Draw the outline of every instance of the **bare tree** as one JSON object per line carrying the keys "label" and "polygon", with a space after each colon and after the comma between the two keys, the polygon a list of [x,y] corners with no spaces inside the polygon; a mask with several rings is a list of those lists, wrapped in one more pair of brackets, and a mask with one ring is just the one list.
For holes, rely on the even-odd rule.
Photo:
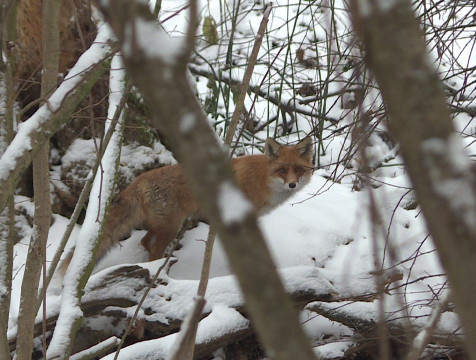
{"label": "bare tree", "polygon": [[476,310],[473,290],[476,286],[476,196],[475,189],[476,179],[474,169],[466,155],[453,127],[440,80],[428,57],[423,37],[409,0],[385,1],[352,1],[351,5],[354,27],[365,45],[365,61],[376,76],[390,117],[389,126],[392,133],[399,142],[406,167],[410,176],[429,229],[438,249],[441,261],[447,272],[455,304],[466,335],[466,346],[471,358],[476,358]]}

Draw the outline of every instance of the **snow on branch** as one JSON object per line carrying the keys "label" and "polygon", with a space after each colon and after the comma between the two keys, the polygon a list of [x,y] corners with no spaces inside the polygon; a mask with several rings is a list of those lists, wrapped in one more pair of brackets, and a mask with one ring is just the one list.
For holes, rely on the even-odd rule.
{"label": "snow on branch", "polygon": [[[197,355],[210,344],[217,340],[225,337],[229,334],[236,338],[241,331],[249,332],[249,321],[235,309],[220,305],[215,307],[211,313],[198,324],[196,343],[197,351]],[[170,359],[168,356],[173,350],[174,345],[180,335],[176,333],[157,339],[141,342],[124,348],[117,359],[119,360],[152,358],[157,359]],[[114,359],[114,355],[112,354],[102,359],[105,360],[110,360]]]}
{"label": "snow on branch", "polygon": [[461,138],[455,132],[444,138],[435,137],[422,141],[421,149],[426,159],[425,165],[428,171],[435,193],[444,198],[451,209],[458,218],[463,221],[468,229],[472,229],[473,233],[476,232],[476,200],[473,181],[467,181],[472,179],[473,164],[465,150]]}
{"label": "snow on branch", "polygon": [[117,346],[120,340],[114,336],[107,339],[92,347],[78,353],[77,353],[70,357],[70,360],[82,360],[98,358],[100,356],[109,352],[109,351]]}
{"label": "snow on branch", "polygon": [[[307,305],[306,309],[337,323],[344,325],[354,330],[359,335],[356,339],[355,343],[351,347],[355,350],[349,349],[349,353],[357,350],[361,354],[369,354],[370,358],[374,354],[378,352],[378,344],[375,340],[380,334],[378,316],[375,310],[375,305],[371,303],[364,303],[358,302],[340,302],[336,303],[328,302],[314,302]],[[399,355],[395,358],[413,360],[419,359],[425,348],[434,344],[438,344],[444,346],[457,347],[461,340],[461,338],[457,336],[450,338],[444,335],[435,334],[438,321],[443,312],[447,310],[448,300],[448,296],[444,295],[435,307],[426,323],[417,334],[417,329],[410,326],[406,319],[388,319],[385,323],[387,334],[390,341],[396,345],[395,353]],[[413,342],[408,342],[409,339],[413,339]]]}
{"label": "snow on branch", "polygon": [[[326,114],[321,114],[315,109],[306,108],[304,102],[295,102],[292,97],[283,96],[281,97],[274,95],[274,93],[264,88],[263,84],[255,83],[251,83],[248,88],[251,92],[275,105],[282,111],[290,115],[297,113],[303,115],[330,120],[335,122],[336,120]],[[229,75],[230,74],[222,72],[220,75],[218,70],[209,65],[198,65],[191,63],[188,66],[192,74],[201,76],[225,83],[231,85],[242,85],[242,81]],[[344,91],[340,90],[336,93],[340,94]],[[330,97],[336,94],[331,94],[326,95]],[[352,90],[344,90],[349,92]]]}
{"label": "snow on branch", "polygon": [[108,26],[104,24],[99,29],[97,37],[89,49],[82,55],[55,92],[51,96],[46,103],[42,106],[26,121],[20,124],[16,136],[0,159],[0,210],[4,208],[7,200],[11,195],[16,184],[41,146],[65,123],[71,119],[71,114],[87,94],[106,68],[103,64],[115,51],[115,41]]}
{"label": "snow on branch", "polygon": [[362,0],[357,2],[358,8],[362,17],[371,17],[374,13],[378,12],[383,14],[388,12],[392,9],[398,6],[402,1],[400,0],[381,0],[377,1],[367,0]]}

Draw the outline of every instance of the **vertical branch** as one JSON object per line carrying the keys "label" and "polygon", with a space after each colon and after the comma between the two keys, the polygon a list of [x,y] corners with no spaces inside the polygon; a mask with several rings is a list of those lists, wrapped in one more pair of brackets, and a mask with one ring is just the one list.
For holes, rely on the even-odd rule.
{"label": "vertical branch", "polygon": [[[46,273],[45,252],[51,218],[51,209],[49,183],[49,145],[47,141],[42,146],[33,160],[33,182],[35,207],[34,228],[30,243],[21,289],[20,312],[18,322],[17,359],[30,359],[33,345],[33,328],[36,315],[36,296],[42,267],[44,277]],[[43,0],[43,28],[42,33],[43,45],[43,69],[42,76],[41,97],[45,98],[57,84],[59,57],[59,22],[60,2],[56,0]],[[46,355],[46,337],[43,333],[43,350]],[[44,306],[44,316],[47,310]]]}
{"label": "vertical branch", "polygon": [[[200,279],[197,294],[197,301],[196,305],[192,310],[195,316],[191,315],[190,321],[186,322],[189,326],[180,331],[186,332],[189,334],[183,334],[180,345],[177,350],[177,352],[173,358],[189,359],[193,359],[193,352],[195,341],[196,330],[200,316],[196,315],[198,307],[203,308],[203,299],[205,296],[208,283],[214,244],[216,236],[216,232],[212,224],[210,225],[205,248]],[[266,27],[271,9],[271,5],[269,5],[264,14],[259,28],[258,33],[245,73],[239,95],[232,118],[231,122],[226,135],[224,143],[228,147],[230,147],[239,122],[240,116],[244,109],[244,102],[249,86],[254,67],[256,63],[259,50],[265,33]],[[197,15],[192,12],[193,7],[191,5],[191,16]],[[191,34],[192,27],[189,30]],[[189,35],[189,38],[193,37]]]}
{"label": "vertical branch", "polygon": [[[42,11],[43,19],[42,25],[43,51],[43,65],[41,91],[41,97],[47,99],[48,94],[51,94],[57,85],[60,53],[60,38],[59,25],[61,1],[57,0],[43,0],[43,7]],[[49,185],[49,142],[45,142],[33,162],[33,168],[35,200],[35,206],[38,198],[39,206],[35,208],[35,223],[37,217],[36,209],[39,209],[38,220],[40,239],[43,283],[46,283],[46,246],[51,219],[51,205]],[[47,318],[46,311],[46,287],[43,287],[43,330],[42,334],[43,352],[44,359],[46,359],[46,322]],[[32,299],[31,302],[35,310],[36,299]]]}
{"label": "vertical branch", "polygon": [[214,243],[216,236],[216,232],[211,224],[210,225],[205,249],[204,256],[199,284],[197,292],[197,296],[201,297],[205,297],[207,287],[209,278]]}
{"label": "vertical branch", "polygon": [[[2,28],[0,30],[2,35],[1,44],[1,52],[2,56],[0,71],[0,92],[3,88],[5,92],[0,99],[0,106],[5,109],[4,115],[0,117],[0,157],[13,139],[13,126],[14,118],[13,114],[14,96],[14,77],[13,73],[14,61],[10,51],[8,51],[8,41],[14,40],[16,36],[16,3],[8,17],[5,11],[6,6],[5,1],[0,1],[1,8],[0,12]],[[7,337],[12,281],[13,253],[14,210],[13,191],[5,208],[0,214],[0,256],[3,265],[0,268],[0,360],[10,359],[8,341]],[[6,54],[6,63],[3,62],[3,54]]]}
{"label": "vertical branch", "polygon": [[[382,262],[380,259],[380,248],[379,244],[382,221],[378,208],[377,200],[367,176],[363,176],[364,185],[367,190],[369,201],[368,210],[371,220],[371,238],[374,266],[374,272],[376,275],[376,286],[378,297],[377,309],[378,311],[378,322],[377,326],[378,332],[378,339],[379,359],[384,360],[390,360],[390,354],[389,339],[385,319],[385,291],[383,275]],[[353,140],[357,145],[357,150],[359,153],[359,157],[361,164],[361,171],[367,172],[369,168],[369,160],[367,156],[367,152],[368,140],[365,134],[369,125],[367,116],[362,112],[363,102],[361,101],[359,105],[359,111],[361,118],[352,133]]]}

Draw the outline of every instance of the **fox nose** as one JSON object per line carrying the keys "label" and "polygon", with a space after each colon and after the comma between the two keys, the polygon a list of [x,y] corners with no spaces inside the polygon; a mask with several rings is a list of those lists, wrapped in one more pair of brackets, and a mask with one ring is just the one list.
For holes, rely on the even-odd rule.
{"label": "fox nose", "polygon": [[296,183],[295,182],[291,182],[290,184],[289,182],[289,187],[291,188],[295,188],[296,187]]}

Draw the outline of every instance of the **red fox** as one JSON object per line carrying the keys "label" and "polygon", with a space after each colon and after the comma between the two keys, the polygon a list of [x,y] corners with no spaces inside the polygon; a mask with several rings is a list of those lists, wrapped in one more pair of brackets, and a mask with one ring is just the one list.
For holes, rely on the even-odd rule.
{"label": "red fox", "polygon": [[[137,177],[130,185],[119,194],[111,205],[102,240],[96,257],[97,261],[116,243],[128,234],[133,228],[145,225],[149,232],[141,242],[149,253],[150,261],[163,257],[166,248],[175,238],[183,221],[198,210],[197,201],[183,174],[181,165],[169,165],[146,172]],[[239,187],[253,204],[258,214],[266,213],[283,202],[309,182],[313,168],[312,159],[313,152],[311,138],[307,137],[294,146],[284,146],[269,137],[265,142],[265,155],[252,155],[231,159],[232,165]]]}

